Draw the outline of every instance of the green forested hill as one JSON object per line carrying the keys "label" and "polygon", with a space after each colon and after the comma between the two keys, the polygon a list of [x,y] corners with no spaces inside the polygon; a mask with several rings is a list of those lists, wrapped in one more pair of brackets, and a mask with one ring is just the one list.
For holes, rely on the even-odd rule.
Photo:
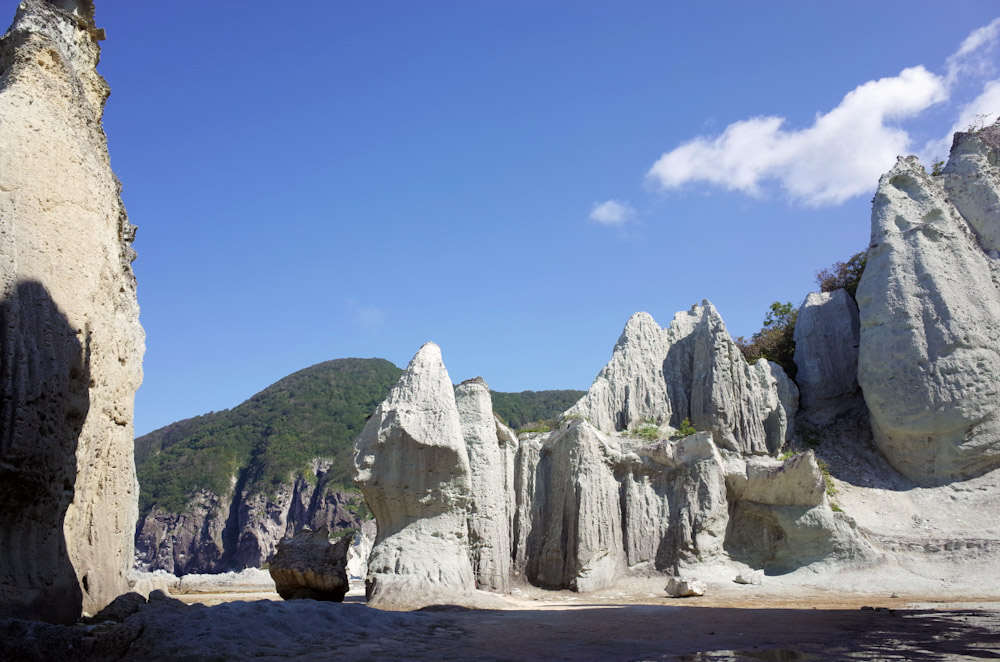
{"label": "green forested hill", "polygon": [[[333,480],[350,490],[354,489],[350,476],[354,440],[367,419],[402,374],[402,370],[384,359],[340,359],[321,363],[289,375],[234,408],[179,421],[135,440],[135,453],[140,489],[140,520],[154,504],[172,512],[181,512],[193,491],[204,487],[218,494],[226,492],[231,477],[242,471],[246,480],[244,493],[269,492],[287,479],[292,471],[305,469],[312,458],[320,456],[334,459]],[[512,426],[552,417],[571,406],[583,393],[579,391],[528,391],[520,393],[493,393],[495,411]]]}
{"label": "green forested hill", "polygon": [[580,399],[585,393],[584,391],[568,390],[529,391],[515,393],[491,392],[494,412],[500,416],[508,426],[516,429],[529,423],[550,419],[566,410]]}

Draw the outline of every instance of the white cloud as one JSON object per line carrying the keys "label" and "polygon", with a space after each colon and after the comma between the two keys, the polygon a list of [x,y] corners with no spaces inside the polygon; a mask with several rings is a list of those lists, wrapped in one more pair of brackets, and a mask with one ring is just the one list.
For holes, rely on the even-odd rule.
{"label": "white cloud", "polygon": [[1000,78],[986,83],[980,95],[961,108],[958,118],[946,135],[940,139],[929,142],[921,152],[921,160],[927,163],[946,158],[950,150],[953,133],[989,125],[997,121],[1000,116]]}
{"label": "white cloud", "polygon": [[818,117],[810,128],[786,132],[782,117],[760,117],[733,123],[717,138],[696,138],[665,154],[652,166],[647,176],[664,188],[676,188],[692,181],[703,181],[753,195],[760,195],[762,182],[774,180],[793,198],[811,205],[836,204],[860,193],[870,191],[880,175],[909,147],[910,139],[906,132],[886,123],[912,116],[946,99],[944,80],[919,66],[903,70],[898,76],[867,82],[847,94],[836,108]]}
{"label": "white cloud", "polygon": [[605,225],[614,226],[620,226],[632,219],[635,215],[635,211],[633,207],[627,203],[620,202],[615,200],[609,200],[602,203],[594,202],[589,218],[594,221]]}
{"label": "white cloud", "polygon": [[[983,77],[995,77],[993,50],[1000,41],[1000,18],[972,32],[945,62],[945,75],[934,74],[921,65],[904,69],[899,75],[866,82],[848,93],[837,107],[824,114],[819,114],[811,127],[794,130],[786,129],[786,119],[778,116],[757,117],[732,123],[718,136],[693,139],[662,155],[648,171],[647,178],[665,189],[674,189],[693,182],[703,182],[755,196],[762,194],[764,183],[774,182],[792,199],[812,206],[838,204],[851,197],[870,192],[879,176],[895,162],[895,157],[912,150],[912,136],[897,124],[919,116],[930,107],[949,100],[960,84],[982,84]],[[1000,78],[986,83],[976,99],[957,108],[959,117],[952,130],[963,130],[981,114],[993,118],[1000,109]],[[921,156],[938,158],[947,152],[951,139],[951,131],[947,137],[926,144]]]}
{"label": "white cloud", "polygon": [[948,80],[953,83],[959,76],[978,73],[985,75],[994,70],[994,65],[990,54],[1000,36],[1000,17],[987,25],[975,30],[963,41],[958,50],[947,59]]}

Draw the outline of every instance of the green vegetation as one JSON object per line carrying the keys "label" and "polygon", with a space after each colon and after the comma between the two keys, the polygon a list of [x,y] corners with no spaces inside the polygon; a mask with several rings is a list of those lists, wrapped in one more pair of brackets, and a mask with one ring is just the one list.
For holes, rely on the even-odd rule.
{"label": "green vegetation", "polygon": [[685,418],[681,423],[679,428],[671,435],[671,439],[674,440],[682,439],[697,433],[698,431],[690,422],[689,418]]}
{"label": "green vegetation", "polygon": [[[135,453],[140,489],[140,516],[144,516],[154,504],[170,512],[181,512],[195,492],[203,488],[218,494],[227,492],[234,475],[245,482],[245,494],[271,493],[296,471],[315,481],[308,464],[315,456],[332,459],[332,482],[347,491],[357,491],[351,478],[353,442],[378,404],[384,399],[403,371],[384,359],[340,359],[314,365],[282,379],[231,410],[215,412],[174,423],[135,440]],[[493,393],[495,408],[509,420],[520,421],[523,415],[545,420],[565,410],[583,395],[580,391],[528,391],[521,393]],[[346,506],[363,519],[372,517],[362,499]]]}
{"label": "green vegetation", "polygon": [[[761,329],[748,340],[741,336],[734,340],[749,363],[753,363],[762,358],[778,363],[792,380],[796,377],[797,367],[794,362],[794,330],[797,317],[797,309],[789,302],[774,301],[767,312]],[[854,298],[866,264],[867,252],[863,251],[853,255],[845,262],[837,262],[828,268],[816,273],[816,282],[824,293],[843,288]]]}
{"label": "green vegetation", "polygon": [[857,288],[866,265],[867,252],[863,251],[853,255],[847,262],[837,262],[829,268],[817,272],[816,281],[823,292],[830,292],[843,287],[852,297],[856,296]]}
{"label": "green vegetation", "polygon": [[520,431],[523,426],[549,420],[575,404],[585,393],[584,391],[570,390],[530,391],[515,393],[490,392],[494,411],[510,427]]}
{"label": "green vegetation", "polygon": [[539,420],[527,424],[520,427],[515,431],[518,433],[543,433],[551,431],[554,424],[551,420],[547,421]]}
{"label": "green vegetation", "polygon": [[246,493],[271,492],[295,471],[305,472],[309,461],[316,457],[332,458],[333,481],[349,490],[354,489],[350,476],[353,440],[363,427],[367,418],[396,382],[402,371],[390,362],[380,359],[340,359],[319,364],[288,376],[231,410],[216,412],[170,425],[135,440],[137,471],[140,484],[140,513],[145,513],[155,504],[171,512],[180,512],[196,489],[208,489],[218,494],[226,491],[233,476],[241,473],[246,480]]}
{"label": "green vegetation", "polygon": [[931,176],[942,176],[945,164],[945,160],[937,160],[932,165],[932,169]]}
{"label": "green vegetation", "polygon": [[643,439],[649,441],[656,441],[661,438],[659,426],[651,421],[645,421],[636,427],[626,431],[627,436]]}
{"label": "green vegetation", "polygon": [[776,301],[771,304],[769,311],[766,315],[761,330],[755,333],[749,341],[741,337],[734,340],[749,363],[753,363],[762,358],[772,361],[781,366],[789,377],[794,379],[797,369],[793,359],[794,353],[794,328],[798,310],[789,302],[783,303]]}

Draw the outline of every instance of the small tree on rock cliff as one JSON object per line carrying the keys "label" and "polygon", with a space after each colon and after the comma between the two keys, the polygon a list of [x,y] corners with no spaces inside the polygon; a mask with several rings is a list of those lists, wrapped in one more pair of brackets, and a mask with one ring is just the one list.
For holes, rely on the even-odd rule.
{"label": "small tree on rock cliff", "polygon": [[741,336],[735,340],[747,361],[753,363],[762,357],[780,365],[788,376],[793,379],[797,370],[793,359],[794,353],[794,332],[797,310],[791,302],[774,301],[771,305],[769,311],[766,315],[761,330],[755,333],[749,341]]}
{"label": "small tree on rock cliff", "polygon": [[854,298],[858,285],[865,268],[867,255],[865,250],[854,255],[846,262],[837,262],[830,267],[816,273],[816,281],[822,292],[831,292],[837,289],[843,288]]}

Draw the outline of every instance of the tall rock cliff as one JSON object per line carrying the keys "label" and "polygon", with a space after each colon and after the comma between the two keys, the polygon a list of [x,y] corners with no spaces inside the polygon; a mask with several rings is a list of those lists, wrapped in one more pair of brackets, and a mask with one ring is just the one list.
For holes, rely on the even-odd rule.
{"label": "tall rock cliff", "polygon": [[858,379],[870,412],[877,447],[898,470],[917,482],[935,484],[980,475],[1000,465],[1000,384],[994,376],[1000,371],[1000,265],[996,242],[1000,234],[1000,170],[996,164],[1000,149],[1000,127],[994,126],[975,133],[956,133],[950,159],[942,177],[929,175],[914,157],[902,158],[881,180],[873,203],[871,240],[866,267],[857,292],[861,323]]}
{"label": "tall rock cliff", "polygon": [[461,383],[455,391],[455,398],[470,466],[470,500],[468,516],[468,528],[470,551],[477,587],[485,590],[507,592],[510,587],[511,546],[510,531],[512,495],[513,454],[512,439],[507,435],[498,435],[499,422],[495,419],[488,387],[483,379],[478,378]]}
{"label": "tall rock cliff", "polygon": [[795,345],[796,379],[800,393],[800,404],[803,415],[817,425],[827,424],[842,415],[858,411],[861,407],[861,393],[857,378],[858,353],[860,325],[857,303],[843,288],[832,292],[810,293],[798,311],[794,334]]}
{"label": "tall rock cliff", "polygon": [[93,3],[88,0],[25,0],[18,8],[13,25],[0,40],[0,314],[0,539],[0,615],[67,621],[85,611],[94,613],[128,588],[125,574],[131,566],[138,493],[132,452],[134,394],[141,381],[144,345],[132,269],[134,227],[129,224],[119,193],[120,185],[111,169],[101,119],[109,87],[96,71],[103,32],[95,26]]}
{"label": "tall rock cliff", "polygon": [[359,493],[344,490],[335,479],[329,459],[315,458],[307,471],[297,472],[268,492],[248,493],[246,482],[233,475],[229,483],[229,489],[218,494],[208,489],[199,489],[178,513],[155,505],[139,524],[136,537],[136,566],[143,571],[163,570],[179,575],[194,573],[215,573],[261,567],[272,558],[280,541],[307,527],[315,531],[325,527],[331,531],[362,527],[364,510]]}
{"label": "tall rock cliff", "polygon": [[470,505],[472,483],[470,465],[452,384],[442,361],[439,347],[429,342],[420,349],[384,402],[377,408],[356,442],[355,477],[378,524],[378,534],[367,565],[366,594],[371,605],[386,607],[426,604],[471,594],[475,587],[468,535],[467,511]]}

